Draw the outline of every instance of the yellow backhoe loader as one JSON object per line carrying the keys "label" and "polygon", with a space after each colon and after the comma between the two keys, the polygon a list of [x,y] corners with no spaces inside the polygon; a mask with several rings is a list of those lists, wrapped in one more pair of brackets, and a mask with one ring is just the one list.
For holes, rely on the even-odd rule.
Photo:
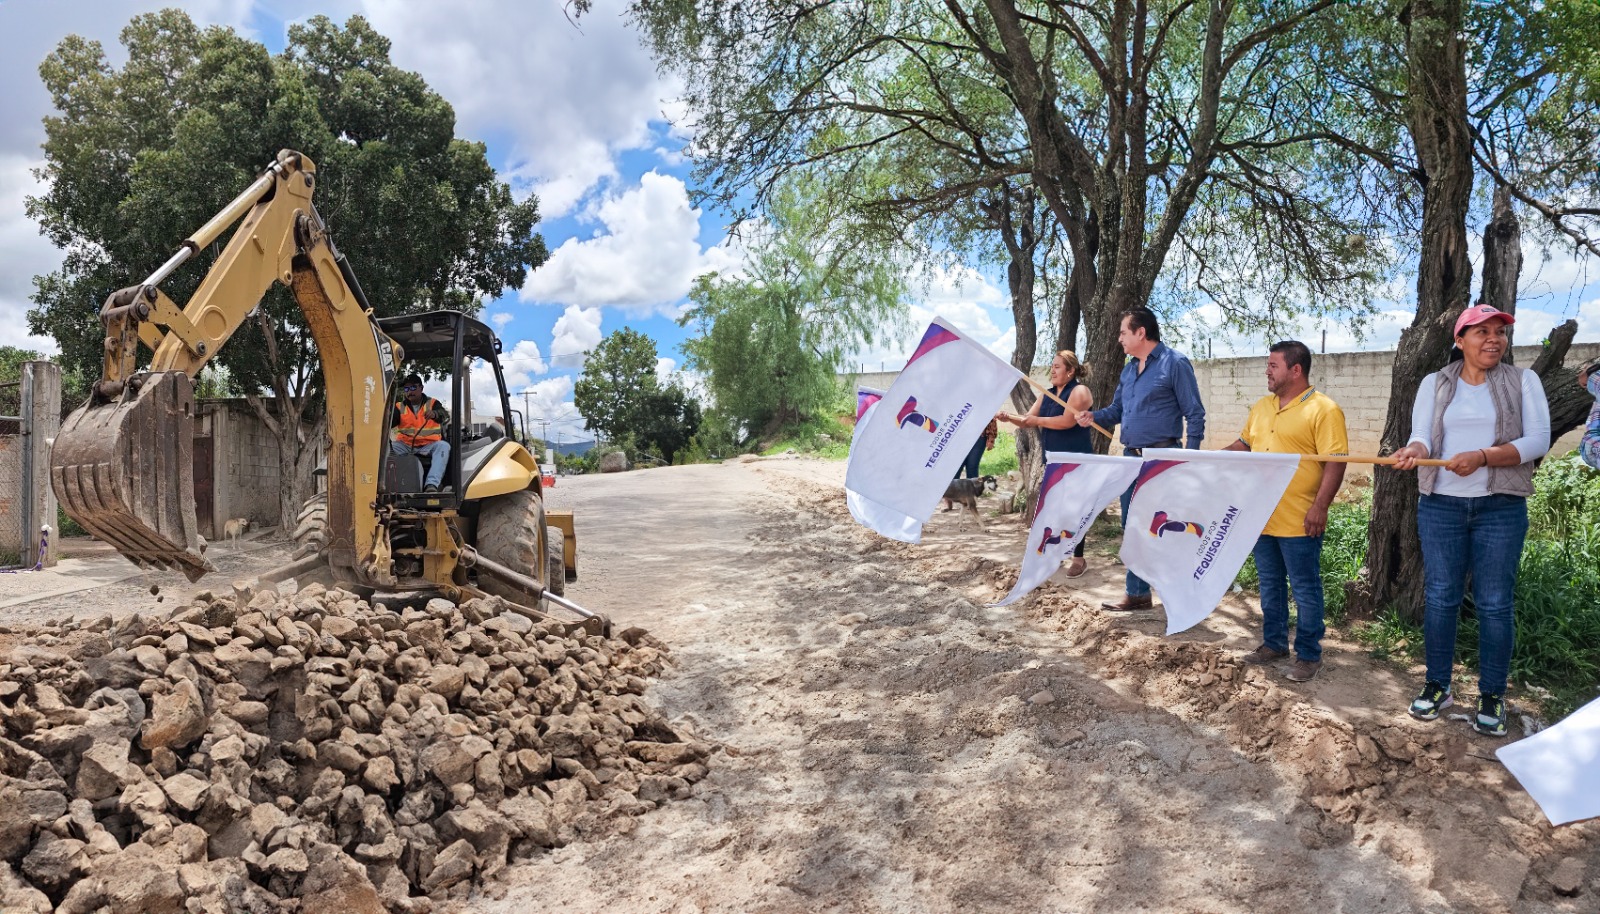
{"label": "yellow backhoe loader", "polygon": [[[303,155],[285,149],[254,183],[192,236],[146,282],[112,293],[100,313],[106,330],[103,374],[86,403],[67,418],[51,449],[52,484],[66,514],[138,565],[181,569],[192,582],[212,569],[197,529],[193,484],[193,378],[242,323],[275,281],[287,285],[304,313],[322,362],[327,402],[326,491],[305,504],[296,531],[301,557],[260,581],[318,580],[363,593],[433,591],[455,601],[493,594],[539,619],[549,614],[599,635],[608,621],[563,598],[564,581],[575,575],[576,542],[570,513],[545,512],[538,462],[514,437],[455,420],[443,430],[451,452],[440,490],[425,491],[419,456],[391,456],[389,445],[397,373],[406,359],[451,377],[453,417],[471,418],[473,364],[496,381],[502,427],[515,429],[498,359],[501,343],[487,326],[460,312],[440,311],[378,319],[312,204],[317,167]],[[181,309],[159,289],[162,281],[237,222],[239,227],[187,305]],[[136,369],[137,346],[142,342],[154,352],[147,369]]]}

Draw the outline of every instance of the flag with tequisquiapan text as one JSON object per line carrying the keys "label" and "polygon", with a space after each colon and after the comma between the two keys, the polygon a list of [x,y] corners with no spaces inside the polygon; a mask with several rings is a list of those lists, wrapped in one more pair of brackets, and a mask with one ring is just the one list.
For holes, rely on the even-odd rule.
{"label": "flag with tequisquiapan text", "polygon": [[[846,490],[895,514],[926,523],[969,451],[1023,375],[985,347],[963,336],[940,317],[934,319],[889,390],[857,426],[846,476]],[[900,538],[868,519],[858,518],[863,524],[885,536]]]}
{"label": "flag with tequisquiapan text", "polygon": [[1150,584],[1165,605],[1168,635],[1186,630],[1204,619],[1221,602],[1247,559],[1298,466],[1299,455],[1174,449],[1146,449],[1126,518],[1120,556],[1128,569]]}
{"label": "flag with tequisquiapan text", "polygon": [[[871,501],[853,491],[846,489],[847,505],[851,514],[859,523],[890,538],[913,544],[920,543],[922,522]],[[855,452],[855,443],[866,421],[883,397],[883,392],[875,389],[862,386],[857,388],[857,408],[856,423],[852,438],[851,452]]]}
{"label": "flag with tequisquiapan text", "polygon": [[1005,606],[1017,601],[1050,578],[1085,535],[1096,517],[1132,483],[1143,464],[1139,458],[1073,453],[1048,452],[1033,525],[1025,546],[1018,578],[1010,593],[992,606]]}

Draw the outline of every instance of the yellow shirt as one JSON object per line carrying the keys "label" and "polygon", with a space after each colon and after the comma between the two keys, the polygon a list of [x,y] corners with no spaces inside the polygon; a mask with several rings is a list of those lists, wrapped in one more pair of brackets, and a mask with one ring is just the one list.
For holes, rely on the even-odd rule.
{"label": "yellow shirt", "polygon": [[[1280,409],[1277,394],[1268,394],[1252,406],[1240,438],[1253,452],[1343,455],[1348,452],[1346,421],[1341,408],[1330,398],[1311,388]],[[1263,531],[1265,535],[1284,537],[1305,537],[1303,524],[1306,514],[1313,506],[1321,481],[1324,463],[1303,460]]]}

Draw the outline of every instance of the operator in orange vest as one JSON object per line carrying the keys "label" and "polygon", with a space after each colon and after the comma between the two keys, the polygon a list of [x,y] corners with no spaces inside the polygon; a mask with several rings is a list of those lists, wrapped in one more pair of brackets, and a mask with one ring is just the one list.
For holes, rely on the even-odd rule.
{"label": "operator in orange vest", "polygon": [[412,454],[426,456],[430,462],[424,489],[425,493],[439,491],[450,453],[450,445],[443,439],[442,426],[449,421],[448,413],[435,399],[424,395],[422,380],[417,374],[410,374],[401,383],[402,399],[395,403],[391,425],[392,429],[391,453],[395,455]]}

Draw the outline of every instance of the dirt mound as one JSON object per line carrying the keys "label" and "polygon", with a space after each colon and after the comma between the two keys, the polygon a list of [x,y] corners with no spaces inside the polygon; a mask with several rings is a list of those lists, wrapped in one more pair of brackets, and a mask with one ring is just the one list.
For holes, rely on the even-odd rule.
{"label": "dirt mound", "polygon": [[162,622],[136,616],[43,628],[13,647],[0,673],[0,906],[19,911],[104,912],[260,911],[425,912],[438,900],[461,895],[517,857],[535,854],[685,794],[705,773],[711,745],[684,738],[639,698],[667,661],[664,646],[636,628],[613,639],[565,634],[560,625],[507,613],[498,600],[394,609],[314,585],[292,596],[258,593],[249,602],[203,594]]}

